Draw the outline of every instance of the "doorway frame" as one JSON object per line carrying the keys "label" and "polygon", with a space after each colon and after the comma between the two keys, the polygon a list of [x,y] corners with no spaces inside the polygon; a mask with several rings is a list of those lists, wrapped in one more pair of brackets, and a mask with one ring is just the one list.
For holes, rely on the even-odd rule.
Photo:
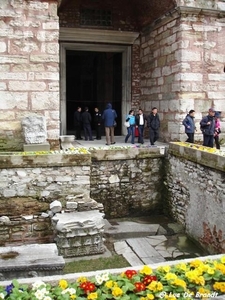
{"label": "doorway frame", "polygon": [[[77,51],[108,52],[122,53],[122,93],[121,106],[122,125],[125,120],[127,113],[131,108],[131,104],[132,72],[131,68],[132,62],[132,45],[139,35],[137,32],[119,32],[103,30],[66,28],[60,28],[60,37],[59,41],[60,45],[60,135],[66,135],[67,131],[66,120],[67,122],[66,113],[66,51],[69,50]],[[126,134],[127,129],[122,126],[122,135]],[[119,44],[115,44],[117,41]],[[108,39],[106,40],[107,35]]]}

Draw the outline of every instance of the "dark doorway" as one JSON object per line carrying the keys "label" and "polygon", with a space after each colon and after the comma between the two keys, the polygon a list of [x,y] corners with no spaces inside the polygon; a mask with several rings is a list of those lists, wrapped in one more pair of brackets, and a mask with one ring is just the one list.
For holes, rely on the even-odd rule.
{"label": "dark doorway", "polygon": [[[67,134],[74,133],[73,118],[74,112],[79,105],[83,111],[85,106],[89,107],[89,111],[93,117],[95,107],[98,107],[101,113],[105,108],[107,103],[110,102],[116,111],[118,116],[117,121],[117,126],[115,130],[115,135],[121,135],[121,114],[122,92],[122,53],[78,51],[66,50],[66,96],[67,130]],[[102,132],[104,135],[104,129],[102,126]]]}

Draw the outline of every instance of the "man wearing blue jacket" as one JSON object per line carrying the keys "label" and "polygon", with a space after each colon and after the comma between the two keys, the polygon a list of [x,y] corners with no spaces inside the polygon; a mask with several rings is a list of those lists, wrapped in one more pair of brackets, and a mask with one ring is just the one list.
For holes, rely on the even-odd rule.
{"label": "man wearing blue jacket", "polygon": [[106,145],[115,144],[114,130],[115,124],[115,119],[117,118],[117,114],[115,110],[111,108],[113,107],[112,106],[109,102],[107,105],[107,106],[102,115],[102,118],[104,122],[106,138]]}
{"label": "man wearing blue jacket", "polygon": [[185,133],[186,133],[188,137],[189,138],[185,141],[189,143],[194,143],[194,133],[196,128],[195,125],[194,118],[195,112],[194,110],[190,110],[189,112],[184,119],[182,123],[185,127]]}

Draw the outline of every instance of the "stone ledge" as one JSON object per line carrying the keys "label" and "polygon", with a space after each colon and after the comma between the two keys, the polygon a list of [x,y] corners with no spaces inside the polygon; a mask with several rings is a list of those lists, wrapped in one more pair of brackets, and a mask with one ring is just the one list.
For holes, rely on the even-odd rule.
{"label": "stone ledge", "polygon": [[151,147],[153,148],[125,148],[105,149],[89,149],[90,154],[91,152],[91,157],[93,161],[115,160],[134,159],[155,158],[159,158],[164,157],[164,153],[163,155],[160,147],[154,147],[156,148]]}
{"label": "stone ledge", "polygon": [[0,169],[7,168],[17,168],[32,167],[52,167],[57,166],[55,167],[76,166],[85,166],[91,164],[91,154],[68,154],[64,153],[42,154],[38,155],[34,154],[26,154],[26,155],[15,153],[10,152],[8,153],[0,153]]}
{"label": "stone ledge", "polygon": [[[211,153],[204,151],[200,149],[191,148],[187,142],[187,146],[180,145],[175,142],[170,142],[169,145],[168,153],[173,155],[175,156],[182,157],[182,159],[186,159],[205,166],[225,172],[225,157],[217,154],[215,153]],[[211,149],[210,147],[209,150]]]}
{"label": "stone ledge", "polygon": [[[97,274],[101,274],[104,272],[109,272],[112,274],[119,274],[126,271],[128,267],[124,268],[112,269],[103,270],[88,272],[75,273],[60,275],[47,276],[43,277],[17,279],[20,284],[26,284],[31,285],[31,284],[36,282],[36,281],[40,280],[53,285],[58,285],[58,283],[63,277],[63,279],[68,281],[69,282],[73,282],[80,277],[86,277],[88,278],[96,276]],[[186,259],[171,261],[164,262],[152,264],[149,265],[153,270],[161,266],[167,266],[176,265],[182,263],[186,263],[194,260],[192,259],[194,258],[188,258],[190,259]],[[204,261],[210,259],[214,260],[219,259],[224,256],[224,254],[220,254],[218,255],[212,255],[200,257],[198,257],[198,259]],[[2,286],[6,286],[12,283],[10,282],[12,281],[0,281],[0,285]],[[139,265],[132,267],[132,270],[139,270],[144,266],[142,265]]]}

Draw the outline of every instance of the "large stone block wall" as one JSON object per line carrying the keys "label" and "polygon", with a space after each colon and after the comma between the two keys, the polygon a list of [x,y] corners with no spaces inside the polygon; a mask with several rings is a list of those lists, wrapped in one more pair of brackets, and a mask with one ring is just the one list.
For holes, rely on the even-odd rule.
{"label": "large stone block wall", "polygon": [[59,49],[58,41],[59,29],[57,11],[57,0],[49,1],[35,1],[17,0],[13,1],[5,0],[1,0],[0,7],[0,14],[2,17],[0,21],[0,123],[0,150],[8,149],[13,150],[21,150],[24,141],[21,128],[21,119],[32,111],[32,112],[44,115],[46,117],[48,138],[53,147],[58,145],[59,129]]}
{"label": "large stone block wall", "polygon": [[91,179],[91,197],[99,202],[103,204],[105,214],[107,218],[113,218],[131,216],[140,216],[147,215],[158,212],[163,213],[163,201],[166,197],[166,193],[164,193],[164,175],[163,168],[164,160],[158,149],[154,152],[146,150],[135,151],[135,149],[131,149],[129,150],[124,150],[123,153],[112,151],[103,151],[99,150],[92,154]]}
{"label": "large stone block wall", "polygon": [[208,249],[210,253],[225,253],[225,222],[224,218],[225,208],[225,157],[174,144],[170,144],[168,158],[167,181],[168,186],[170,207],[173,217],[178,221],[184,225],[189,236],[200,243],[203,247]]}
{"label": "large stone block wall", "polygon": [[56,199],[59,200],[63,200],[66,196],[83,194],[88,197],[90,193],[90,165],[91,161],[90,154],[71,155],[67,154],[33,155],[24,155],[26,156],[15,154],[17,155],[0,155],[0,197],[4,198],[19,197],[32,197],[35,199],[44,199],[48,202]]}
{"label": "large stone block wall", "polygon": [[[141,39],[141,105],[146,111],[150,111],[153,106],[158,107],[161,120],[162,120],[161,133],[161,138],[166,141],[177,140],[184,140],[185,136],[182,121],[186,114],[191,109],[195,109],[196,113],[196,124],[197,126],[196,139],[202,139],[202,135],[199,127],[199,121],[212,105],[217,110],[222,112],[222,117],[224,116],[223,111],[225,104],[225,98],[223,90],[225,79],[224,71],[225,59],[223,47],[225,40],[225,27],[224,19],[217,10],[215,6],[213,11],[205,10],[200,10],[196,7],[202,7],[209,8],[215,1],[209,1],[207,6],[205,1],[180,1],[179,5],[195,6],[191,8],[180,7],[172,12],[170,17],[165,17],[158,21],[156,25],[148,27],[142,34]],[[222,118],[222,125],[224,128],[224,122]],[[224,9],[220,2],[220,8]]]}

